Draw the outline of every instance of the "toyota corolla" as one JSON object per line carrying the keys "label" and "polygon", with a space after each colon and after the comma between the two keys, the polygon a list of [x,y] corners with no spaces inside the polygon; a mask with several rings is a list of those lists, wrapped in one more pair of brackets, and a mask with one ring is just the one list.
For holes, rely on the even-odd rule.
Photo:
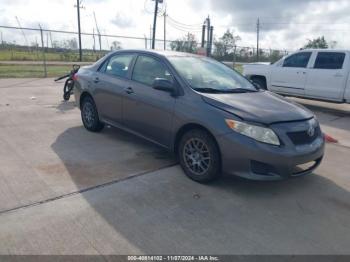
{"label": "toyota corolla", "polygon": [[91,66],[81,68],[75,76],[75,99],[81,111],[82,122],[87,130],[94,132],[100,132],[106,124],[125,130],[161,146],[175,153],[187,177],[199,182],[207,182],[217,178],[222,174],[229,174],[256,180],[277,180],[309,174],[321,163],[324,153],[324,138],[315,115],[305,108],[269,91],[258,89],[239,73],[210,58],[185,53],[132,50],[114,51]]}

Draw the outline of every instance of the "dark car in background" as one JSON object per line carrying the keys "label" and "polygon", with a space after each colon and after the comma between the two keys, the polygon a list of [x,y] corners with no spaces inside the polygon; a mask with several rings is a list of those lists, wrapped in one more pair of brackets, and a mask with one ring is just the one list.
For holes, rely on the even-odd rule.
{"label": "dark car in background", "polygon": [[258,89],[239,73],[212,59],[195,55],[173,52],[130,50],[122,50],[109,54],[91,66],[82,68],[75,77],[76,81],[75,96],[77,104],[81,110],[82,121],[87,130],[95,132],[101,131],[106,124],[125,130],[175,152],[184,171],[188,177],[199,182],[207,182],[217,178],[223,173],[235,175],[254,180],[277,180],[309,174],[320,164],[324,153],[324,138],[318,122],[313,113],[301,106],[268,91]]}

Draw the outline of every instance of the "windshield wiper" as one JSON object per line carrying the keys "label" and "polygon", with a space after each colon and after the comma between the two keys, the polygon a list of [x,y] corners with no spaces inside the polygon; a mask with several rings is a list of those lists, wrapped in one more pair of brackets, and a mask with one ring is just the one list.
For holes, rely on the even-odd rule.
{"label": "windshield wiper", "polygon": [[249,89],[243,88],[234,88],[236,89],[225,90],[225,92],[230,93],[247,93],[258,92],[258,90]]}
{"label": "windshield wiper", "polygon": [[192,88],[196,91],[206,93],[242,93],[255,92],[259,92],[256,90],[247,89],[243,88],[227,89],[226,90],[210,88]]}
{"label": "windshield wiper", "polygon": [[222,90],[211,88],[193,88],[194,90],[198,92],[209,93],[223,93]]}

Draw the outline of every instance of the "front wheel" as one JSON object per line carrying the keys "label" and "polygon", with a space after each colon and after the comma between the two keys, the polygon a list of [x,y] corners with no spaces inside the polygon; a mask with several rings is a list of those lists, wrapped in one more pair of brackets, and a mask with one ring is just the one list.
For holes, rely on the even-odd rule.
{"label": "front wheel", "polygon": [[101,131],[104,127],[104,123],[100,122],[98,114],[95,103],[91,97],[88,96],[83,99],[81,107],[81,117],[85,128],[89,131],[93,132],[97,132]]}
{"label": "front wheel", "polygon": [[212,136],[207,132],[203,130],[199,129],[195,129],[189,131],[182,136],[178,149],[178,155],[181,166],[187,176],[193,180],[202,183],[210,182],[218,178],[221,174],[221,170],[220,155],[218,147]]}
{"label": "front wheel", "polygon": [[63,98],[66,102],[67,101],[69,100],[73,90],[74,86],[74,80],[70,79],[67,79],[64,86],[63,91]]}

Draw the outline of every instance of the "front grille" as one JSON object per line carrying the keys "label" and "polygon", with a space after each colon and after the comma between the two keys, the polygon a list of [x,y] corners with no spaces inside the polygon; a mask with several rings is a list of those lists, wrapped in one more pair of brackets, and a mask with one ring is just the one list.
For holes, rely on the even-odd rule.
{"label": "front grille", "polygon": [[295,145],[303,145],[312,143],[321,133],[321,130],[319,126],[318,125],[315,129],[314,135],[312,136],[311,137],[308,133],[308,130],[295,132],[291,132],[287,133],[288,136]]}

